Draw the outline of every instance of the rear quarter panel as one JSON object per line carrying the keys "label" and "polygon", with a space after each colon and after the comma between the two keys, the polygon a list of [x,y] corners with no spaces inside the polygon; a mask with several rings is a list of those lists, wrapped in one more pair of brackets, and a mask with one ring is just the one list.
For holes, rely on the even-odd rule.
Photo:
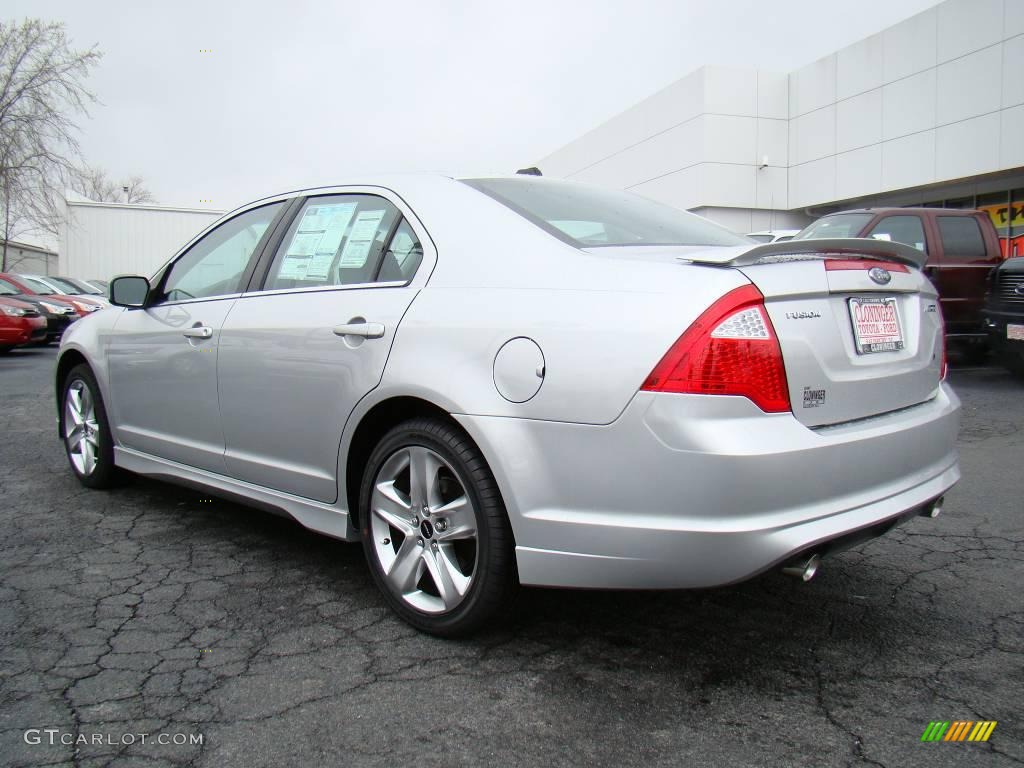
{"label": "rear quarter panel", "polygon": [[[583,290],[564,287],[510,288],[491,287],[467,288],[426,287],[415,300],[399,328],[382,383],[382,388],[409,389],[408,393],[436,400],[453,412],[480,415],[505,416],[606,425],[615,420],[674,341],[713,300],[747,281],[739,272],[708,267],[673,265],[632,264],[629,271],[649,274],[650,288]],[[500,395],[493,380],[493,362],[499,349],[514,337],[531,337],[542,350],[545,364],[542,387],[533,398],[523,403],[512,403]]]}

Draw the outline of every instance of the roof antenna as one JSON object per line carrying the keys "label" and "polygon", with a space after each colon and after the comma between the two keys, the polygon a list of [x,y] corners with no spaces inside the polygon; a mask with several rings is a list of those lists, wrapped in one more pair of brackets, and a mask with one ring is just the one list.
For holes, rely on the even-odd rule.
{"label": "roof antenna", "polygon": [[539,168],[535,167],[528,167],[516,171],[516,174],[521,175],[542,176],[542,173]]}

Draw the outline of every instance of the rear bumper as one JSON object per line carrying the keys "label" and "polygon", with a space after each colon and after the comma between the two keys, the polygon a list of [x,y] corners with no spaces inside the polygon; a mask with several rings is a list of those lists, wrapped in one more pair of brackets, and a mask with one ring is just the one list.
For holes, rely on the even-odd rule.
{"label": "rear bumper", "polygon": [[873,535],[945,493],[960,477],[955,443],[959,420],[959,400],[945,384],[930,401],[912,408],[832,428],[807,429],[790,414],[765,415],[745,398],[639,393],[616,422],[605,427],[467,415],[457,417],[487,456],[503,494],[515,534],[520,581],[525,584],[593,588],[671,588],[715,586],[742,581],[815,546],[857,532]]}

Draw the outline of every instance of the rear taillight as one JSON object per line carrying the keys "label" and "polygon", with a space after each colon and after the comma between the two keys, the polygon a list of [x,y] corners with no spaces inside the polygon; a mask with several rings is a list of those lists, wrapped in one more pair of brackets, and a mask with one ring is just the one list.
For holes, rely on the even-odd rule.
{"label": "rear taillight", "polygon": [[791,410],[787,381],[780,345],[764,306],[764,297],[754,285],[748,285],[733,290],[714,303],[675,342],[644,382],[642,389],[648,391],[745,396],[766,412],[786,412]]}

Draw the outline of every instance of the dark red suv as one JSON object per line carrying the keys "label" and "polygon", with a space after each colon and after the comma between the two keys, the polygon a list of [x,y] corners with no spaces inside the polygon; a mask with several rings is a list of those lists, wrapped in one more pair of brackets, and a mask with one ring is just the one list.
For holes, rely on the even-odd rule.
{"label": "dark red suv", "polygon": [[987,331],[982,317],[989,274],[1002,260],[998,237],[988,215],[975,209],[909,208],[876,208],[852,210],[825,216],[812,223],[793,239],[863,237],[901,242],[926,252],[927,260],[924,270],[939,292],[948,338],[973,342],[982,350],[987,342]]}

